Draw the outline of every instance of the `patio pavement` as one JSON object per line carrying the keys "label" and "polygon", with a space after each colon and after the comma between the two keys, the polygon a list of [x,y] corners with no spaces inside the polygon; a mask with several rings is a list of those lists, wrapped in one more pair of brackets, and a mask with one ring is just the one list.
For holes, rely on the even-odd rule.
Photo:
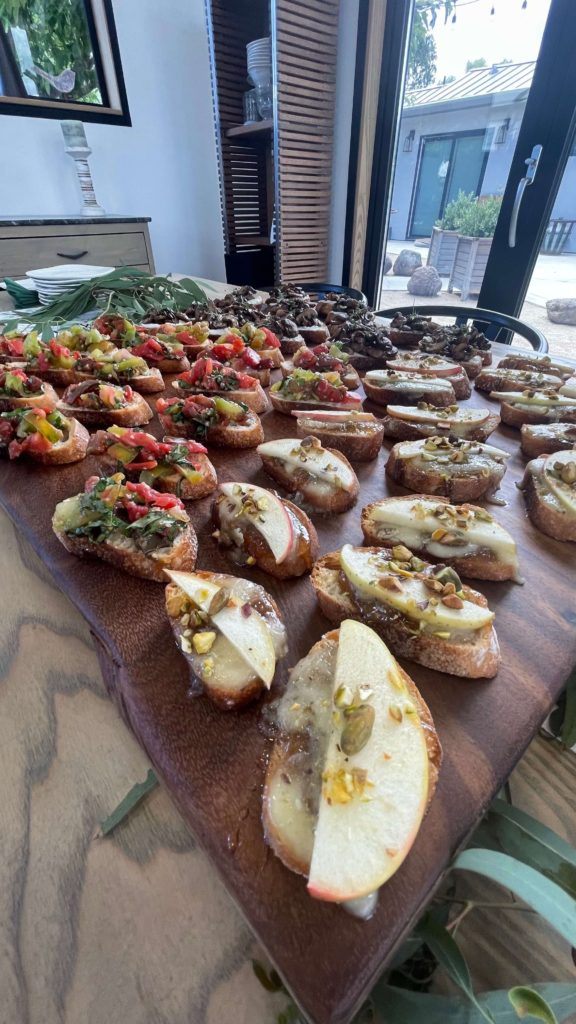
{"label": "patio pavement", "polygon": [[[554,324],[548,319],[545,304],[551,298],[576,297],[576,254],[563,254],[558,256],[542,255],[538,257],[526,299],[520,315],[521,319],[539,329],[548,339],[551,353],[561,356],[576,359],[576,326],[570,326]],[[442,278],[442,291],[438,296],[430,298],[411,296],[407,291],[408,277],[396,276],[391,272],[383,278],[383,289],[380,308],[405,305],[411,301],[431,304],[476,305],[477,299],[473,295],[463,303],[458,292],[447,293],[448,278]],[[393,260],[403,247],[414,249],[422,255],[422,263],[426,264],[428,245],[417,244],[413,241],[388,240],[387,253]]]}

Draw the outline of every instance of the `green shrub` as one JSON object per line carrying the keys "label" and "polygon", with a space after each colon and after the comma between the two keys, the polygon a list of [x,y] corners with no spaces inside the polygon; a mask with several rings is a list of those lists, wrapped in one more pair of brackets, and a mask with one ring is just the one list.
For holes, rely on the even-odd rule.
{"label": "green shrub", "polygon": [[460,190],[455,198],[448,203],[445,209],[443,217],[436,222],[436,226],[444,230],[460,230],[460,225],[462,218],[474,202],[476,198],[474,193],[466,193]]}
{"label": "green shrub", "polygon": [[500,210],[502,200],[502,196],[490,196],[483,198],[476,197],[473,193],[467,193],[460,191],[456,197],[447,205],[442,219],[438,221],[436,226],[444,230],[455,230],[463,235],[475,237],[491,237],[494,233]]}

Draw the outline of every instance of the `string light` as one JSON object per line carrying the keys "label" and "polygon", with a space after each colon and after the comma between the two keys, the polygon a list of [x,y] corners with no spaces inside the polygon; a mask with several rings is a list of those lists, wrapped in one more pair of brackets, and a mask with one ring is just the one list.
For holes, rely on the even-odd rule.
{"label": "string light", "polygon": [[523,10],[527,9],[528,4],[528,0],[523,0],[521,7],[522,11]]}
{"label": "string light", "polygon": [[454,13],[451,20],[452,24],[455,24],[457,20],[457,18],[456,13]]}
{"label": "string light", "polygon": [[494,4],[491,8],[490,15],[493,16],[495,15],[495,8]]}

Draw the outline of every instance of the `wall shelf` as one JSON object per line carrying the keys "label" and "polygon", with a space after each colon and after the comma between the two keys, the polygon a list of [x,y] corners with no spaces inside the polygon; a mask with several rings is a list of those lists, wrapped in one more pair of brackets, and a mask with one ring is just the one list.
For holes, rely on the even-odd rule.
{"label": "wall shelf", "polygon": [[273,130],[273,120],[269,119],[248,124],[244,124],[229,128],[226,132],[227,138],[240,137],[249,137]]}

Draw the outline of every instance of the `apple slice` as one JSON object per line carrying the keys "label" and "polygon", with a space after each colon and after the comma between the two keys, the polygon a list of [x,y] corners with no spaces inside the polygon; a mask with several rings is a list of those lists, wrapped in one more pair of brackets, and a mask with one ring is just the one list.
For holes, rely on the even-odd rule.
{"label": "apple slice", "polygon": [[338,453],[335,454],[321,447],[303,447],[300,439],[283,438],[260,444],[257,449],[258,454],[263,458],[272,458],[280,460],[288,470],[305,471],[319,480],[348,489],[355,485],[355,476],[352,470],[342,459]]}
{"label": "apple slice", "polygon": [[562,393],[562,388],[561,390],[553,395],[546,394],[545,392],[537,392],[526,394],[522,391],[518,392],[505,392],[492,391],[489,396],[512,405],[529,405],[542,406],[547,408],[566,407],[576,407],[576,399]]}
{"label": "apple slice", "polygon": [[427,410],[421,409],[417,406],[406,406],[388,405],[386,409],[387,415],[400,419],[423,424],[435,424],[439,422],[456,422],[465,423],[471,426],[476,426],[486,422],[491,412],[487,409],[474,408],[466,409],[458,408],[457,412],[452,413],[447,409],[440,409],[436,408]]}
{"label": "apple slice", "polygon": [[[210,650],[211,657],[218,663],[215,675],[220,676],[225,672],[228,683],[234,683],[235,688],[240,688],[250,682],[246,667],[269,687],[274,676],[276,657],[271,631],[265,619],[249,604],[227,603],[229,595],[228,590],[197,574],[166,570],[168,576],[193,602],[200,609],[209,615],[212,623],[216,626],[221,635]],[[234,664],[234,659],[239,655],[246,668]]]}
{"label": "apple slice", "polygon": [[[397,443],[394,447],[394,451],[397,458],[404,459],[408,459],[421,457],[423,453],[428,451],[425,446],[427,442],[426,438],[420,440],[401,442]],[[497,456],[504,461],[511,457],[510,453],[504,451],[489,444],[478,442],[465,442],[471,446],[467,450],[468,456]],[[454,444],[447,439],[442,439],[442,444],[445,446],[437,449],[437,456],[446,456],[450,451],[458,450],[458,447],[449,447]]]}
{"label": "apple slice", "polygon": [[341,410],[319,410],[315,413],[308,410],[292,410],[291,415],[297,418],[308,418],[315,421],[348,422],[376,422],[374,414],[357,411],[353,409],[349,411]]}
{"label": "apple slice", "polygon": [[[570,514],[576,515],[576,479],[571,481],[571,476],[576,474],[576,452],[572,450],[560,451],[549,456],[545,460],[543,468],[546,483],[553,495]],[[562,473],[568,479],[563,479]]]}
{"label": "apple slice", "polygon": [[412,372],[417,372],[427,376],[436,376],[440,377],[456,375],[462,373],[462,365],[440,357],[426,356],[421,358],[417,357],[389,360],[386,365],[390,369],[411,373]]}
{"label": "apple slice", "polygon": [[[357,548],[345,543],[340,553],[341,568],[349,581],[364,599],[381,602],[405,615],[430,627],[432,632],[441,631],[455,632],[480,629],[494,620],[494,613],[488,608],[462,597],[462,608],[452,608],[439,601],[434,605],[430,599],[436,597],[415,574],[401,577],[390,570],[388,557],[384,553],[378,558],[370,549]],[[386,586],[388,580],[395,580],[395,588]]]}
{"label": "apple slice", "polygon": [[566,380],[559,390],[559,393],[564,396],[569,398],[576,399],[576,375]]}
{"label": "apple slice", "polygon": [[[428,754],[423,726],[400,673],[399,666],[381,639],[365,624],[345,619],[340,628],[333,693],[344,687],[354,690],[359,683],[366,683],[372,692],[365,702],[372,708],[374,716],[373,729],[367,741],[358,753],[347,755],[341,749],[341,733],[347,720],[342,713],[335,714],[322,773],[323,783],[309,875],[308,890],[314,898],[336,902],[355,900],[374,892],[394,874],[406,856],[416,836],[425,812],[429,782]],[[352,781],[353,793],[344,803],[340,801],[346,797]]]}
{"label": "apple slice", "polygon": [[[224,521],[234,519],[239,514],[253,525],[267,542],[278,565],[286,559],[292,548],[294,537],[292,522],[287,510],[281,499],[268,490],[257,486],[238,482],[222,483],[219,490],[228,500],[220,504],[220,516]],[[248,508],[256,510],[248,513]]]}

